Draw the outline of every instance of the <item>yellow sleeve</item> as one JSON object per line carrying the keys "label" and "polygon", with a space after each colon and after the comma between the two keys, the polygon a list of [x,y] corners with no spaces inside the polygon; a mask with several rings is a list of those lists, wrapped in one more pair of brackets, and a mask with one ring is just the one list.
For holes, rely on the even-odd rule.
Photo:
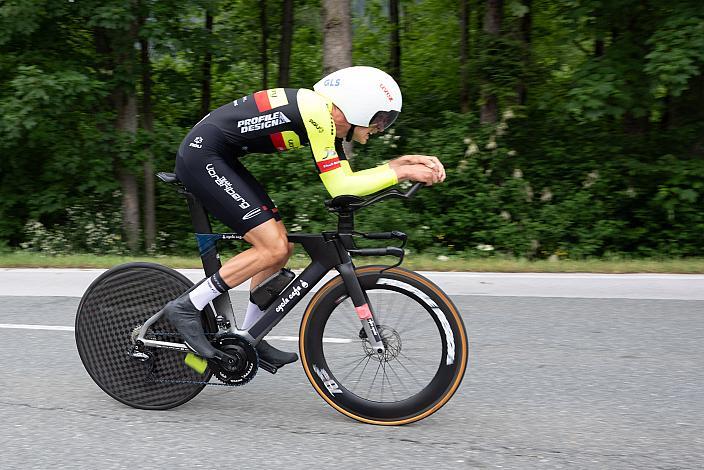
{"label": "yellow sleeve", "polygon": [[345,194],[360,196],[368,195],[398,183],[396,174],[387,163],[370,169],[354,172],[345,157],[338,154],[335,148],[335,126],[332,117],[332,103],[312,90],[300,89],[297,98],[300,113],[305,125],[314,159],[321,179],[329,194],[333,197]]}

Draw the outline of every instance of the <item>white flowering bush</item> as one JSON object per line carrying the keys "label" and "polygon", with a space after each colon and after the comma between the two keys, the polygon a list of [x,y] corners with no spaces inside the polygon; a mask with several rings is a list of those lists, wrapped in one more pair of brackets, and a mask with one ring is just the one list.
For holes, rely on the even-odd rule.
{"label": "white flowering bush", "polygon": [[50,255],[62,255],[74,253],[113,254],[121,254],[127,251],[120,235],[120,223],[121,219],[119,210],[107,213],[99,211],[94,211],[83,205],[76,205],[65,209],[66,217],[64,223],[48,227],[36,220],[29,220],[24,228],[26,240],[19,245],[25,250],[39,252]]}

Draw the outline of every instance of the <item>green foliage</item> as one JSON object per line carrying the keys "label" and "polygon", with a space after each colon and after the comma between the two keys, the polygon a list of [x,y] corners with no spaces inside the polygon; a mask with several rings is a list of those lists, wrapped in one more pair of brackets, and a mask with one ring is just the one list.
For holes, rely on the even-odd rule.
{"label": "green foliage", "polygon": [[96,210],[97,205],[92,201],[86,205],[78,205],[66,209],[66,220],[61,224],[48,228],[40,222],[35,220],[29,220],[25,226],[26,241],[20,245],[24,250],[36,251],[52,255],[62,255],[74,253],[111,254],[119,254],[126,253],[126,249],[119,236],[120,224],[120,215],[119,211],[107,214]]}
{"label": "green foliage", "polygon": [[[460,115],[459,3],[448,0],[401,1],[401,84],[404,94],[404,111],[392,130],[355,149],[352,166],[361,170],[403,154],[435,154],[445,163],[448,177],[444,185],[423,189],[412,202],[391,201],[361,211],[357,218],[359,230],[404,230],[411,235],[409,249],[444,256],[551,258],[586,258],[600,256],[691,256],[702,254],[704,167],[704,8],[699,0],[685,0],[674,4],[628,0],[532,0],[530,8],[520,0],[505,2],[501,37],[491,38],[482,31],[486,2],[472,2],[469,36],[469,85],[472,111]],[[120,252],[120,201],[113,165],[118,161],[136,173],[143,188],[142,164],[149,156],[157,170],[172,170],[175,151],[190,127],[200,119],[202,60],[207,50],[213,54],[212,108],[262,88],[260,4],[252,0],[154,0],[150,2],[9,0],[0,5],[0,223],[0,248],[21,246],[54,253],[70,251]],[[248,156],[242,160],[275,200],[290,231],[312,232],[333,228],[336,220],[321,204],[328,197],[315,171],[308,149],[281,154]],[[319,0],[296,2],[290,87],[310,87],[321,77],[323,27]],[[114,131],[116,89],[136,89],[141,99],[139,48],[133,44],[132,21],[142,14],[138,36],[148,40],[153,82],[153,130],[121,133]],[[353,63],[388,68],[391,27],[386,0],[354,2]],[[194,246],[185,202],[172,188],[157,183],[157,216],[161,250],[192,254]],[[280,36],[281,4],[269,1],[268,84],[275,87]],[[479,125],[478,114],[482,92],[496,94],[503,116],[495,126]],[[97,34],[103,34],[120,50],[102,51]],[[519,85],[526,86],[528,102],[519,107],[515,93]],[[205,30],[205,9],[215,14],[212,35]],[[523,21],[531,15],[530,43],[524,42]]]}

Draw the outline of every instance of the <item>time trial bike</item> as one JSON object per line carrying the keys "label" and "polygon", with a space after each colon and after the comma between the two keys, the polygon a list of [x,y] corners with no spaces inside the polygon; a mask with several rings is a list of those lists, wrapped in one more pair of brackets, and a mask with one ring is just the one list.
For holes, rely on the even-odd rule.
{"label": "time trial bike", "polygon": [[[298,339],[302,367],[314,389],[333,409],[361,422],[382,425],[402,425],[428,417],[448,402],[462,381],[468,361],[468,338],[460,313],[447,295],[436,284],[414,272],[401,268],[407,237],[402,231],[363,233],[354,230],[355,211],[389,198],[411,198],[421,186],[420,182],[405,192],[393,188],[367,197],[339,196],[325,203],[330,211],[338,216],[337,230],[313,234],[289,233],[289,241],[302,245],[312,261],[298,276],[285,269],[256,288],[249,297],[265,311],[262,317],[246,331],[238,328],[229,295],[220,295],[201,313],[205,333],[214,346],[228,353],[234,359],[224,364],[195,357],[172,325],[159,312],[166,303],[194,286],[192,282],[179,272],[158,264],[137,262],[120,265],[105,272],[92,283],[80,301],[76,318],[75,335],[79,355],[89,375],[104,392],[122,403],[141,409],[170,409],[193,399],[207,385],[236,386],[250,382],[260,368],[276,374],[277,368],[259,358],[255,346],[334,268],[339,274],[318,289],[303,312]],[[217,245],[220,240],[241,240],[241,235],[233,233],[213,233],[207,213],[198,200],[170,173],[157,174],[162,181],[173,184],[186,197],[206,277],[221,268]],[[388,256],[399,258],[394,265],[355,266],[352,257]],[[378,248],[357,247],[357,241],[361,239],[396,241],[395,245]]]}

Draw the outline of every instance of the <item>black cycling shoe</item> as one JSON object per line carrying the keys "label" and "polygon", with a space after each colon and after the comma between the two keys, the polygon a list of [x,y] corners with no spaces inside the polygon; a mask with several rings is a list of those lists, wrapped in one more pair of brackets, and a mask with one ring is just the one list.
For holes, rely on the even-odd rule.
{"label": "black cycling shoe", "polygon": [[262,340],[257,344],[256,348],[259,358],[277,367],[280,367],[286,364],[292,363],[298,360],[298,355],[295,353],[291,353],[279,350],[264,340]]}
{"label": "black cycling shoe", "polygon": [[178,333],[182,335],[185,343],[191,349],[198,355],[207,359],[215,359],[222,360],[228,357],[228,355],[214,348],[207,339],[204,333],[201,321],[201,313],[192,303],[187,291],[186,293],[166,304],[162,311],[168,321],[177,329]]}

